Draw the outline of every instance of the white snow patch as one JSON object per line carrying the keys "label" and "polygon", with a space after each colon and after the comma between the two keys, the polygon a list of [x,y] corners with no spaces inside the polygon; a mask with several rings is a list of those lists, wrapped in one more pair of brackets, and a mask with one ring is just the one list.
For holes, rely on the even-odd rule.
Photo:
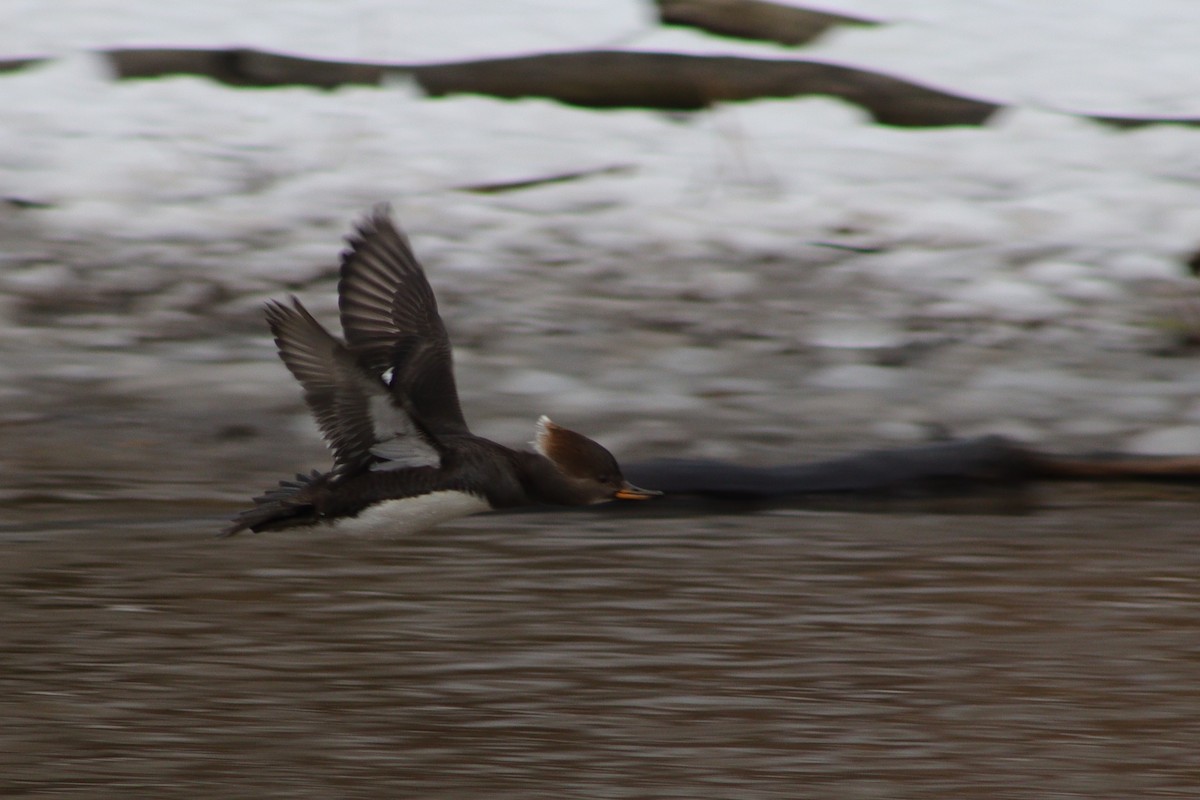
{"label": "white snow patch", "polygon": [[693,376],[718,375],[730,365],[733,358],[731,354],[713,348],[691,347],[676,347],[654,352],[651,357],[651,362],[657,367],[675,374]]}
{"label": "white snow patch", "polygon": [[1115,279],[1129,282],[1150,281],[1164,281],[1179,280],[1183,274],[1182,265],[1174,259],[1141,252],[1130,252],[1117,255],[1108,262],[1108,274]]}
{"label": "white snow patch", "polygon": [[1039,283],[1057,288],[1089,279],[1095,275],[1096,268],[1085,264],[1056,260],[1045,260],[1035,262],[1027,266],[1022,272],[1028,278]]}
{"label": "white snow patch", "polygon": [[1147,431],[1127,439],[1122,449],[1130,453],[1143,455],[1190,456],[1200,455],[1200,425],[1179,425]]}
{"label": "white snow patch", "polygon": [[928,440],[930,436],[930,426],[918,422],[902,420],[881,420],[871,425],[871,432],[876,436],[882,439],[903,442],[913,443]]}
{"label": "white snow patch", "polygon": [[543,395],[549,397],[579,391],[583,386],[582,382],[561,374],[538,370],[519,370],[508,375],[494,387],[496,391],[522,395]]}
{"label": "white snow patch", "polygon": [[902,343],[902,333],[897,325],[887,320],[864,318],[853,318],[839,315],[824,318],[810,325],[804,338],[810,345],[834,349],[874,349],[895,347]]}
{"label": "white snow patch", "polygon": [[1017,279],[996,277],[988,279],[968,286],[956,293],[954,300],[976,307],[980,316],[994,316],[1011,322],[1036,322],[1061,318],[1070,311],[1070,306],[1043,288]]}
{"label": "white snow patch", "polygon": [[1170,411],[1178,404],[1171,399],[1165,397],[1150,395],[1128,395],[1111,397],[1105,404],[1105,412],[1120,418],[1133,420],[1158,419]]}
{"label": "white snow patch", "polygon": [[903,380],[903,374],[894,369],[865,364],[845,364],[830,367],[820,370],[809,377],[807,382],[814,387],[831,390],[862,391],[882,391],[896,388]]}

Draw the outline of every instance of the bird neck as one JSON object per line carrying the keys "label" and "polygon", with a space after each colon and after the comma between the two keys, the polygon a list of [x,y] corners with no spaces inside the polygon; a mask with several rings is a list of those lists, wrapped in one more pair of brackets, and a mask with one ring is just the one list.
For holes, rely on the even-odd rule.
{"label": "bird neck", "polygon": [[593,504],[603,499],[602,493],[594,482],[570,477],[566,475],[546,457],[536,453],[520,452],[518,466],[521,481],[530,499],[536,503],[573,506]]}

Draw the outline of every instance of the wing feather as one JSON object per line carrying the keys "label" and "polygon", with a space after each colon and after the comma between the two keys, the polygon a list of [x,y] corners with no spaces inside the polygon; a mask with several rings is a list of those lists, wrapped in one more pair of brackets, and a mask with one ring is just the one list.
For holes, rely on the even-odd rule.
{"label": "wing feather", "polygon": [[353,354],[309,313],[297,299],[293,298],[291,307],[274,301],[267,305],[266,315],[283,361],[304,389],[304,396],[322,434],[334,455],[333,480],[374,466],[383,461],[403,462],[404,466],[440,465],[440,454],[403,406],[399,406],[380,380],[365,372]]}
{"label": "wing feather", "polygon": [[377,207],[349,240],[350,248],[342,254],[341,275],[338,287],[341,323],[350,349],[371,376],[381,376],[391,369],[388,386],[395,400],[410,411],[433,435],[470,433],[461,410],[453,371],[451,345],[432,289],[404,234],[397,229],[386,206]]}

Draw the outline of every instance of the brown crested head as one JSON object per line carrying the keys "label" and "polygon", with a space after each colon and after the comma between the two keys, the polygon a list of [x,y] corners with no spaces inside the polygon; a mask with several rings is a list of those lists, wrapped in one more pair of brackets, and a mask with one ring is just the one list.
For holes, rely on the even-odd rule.
{"label": "brown crested head", "polygon": [[660,495],[658,491],[640,489],[626,481],[616,460],[608,450],[588,437],[558,425],[544,415],[538,419],[536,437],[533,443],[536,450],[554,464],[559,471],[588,492],[593,503],[616,499],[645,499]]}

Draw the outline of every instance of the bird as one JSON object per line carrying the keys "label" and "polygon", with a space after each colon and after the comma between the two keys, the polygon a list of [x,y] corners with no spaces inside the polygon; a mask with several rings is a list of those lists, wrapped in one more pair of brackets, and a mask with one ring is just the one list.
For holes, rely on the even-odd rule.
{"label": "bird", "polygon": [[600,444],[541,415],[535,424],[534,451],[512,449],[472,433],[464,419],[455,381],[450,340],[431,287],[406,235],[394,223],[389,205],[379,205],[358,224],[341,256],[337,306],[345,340],[333,336],[298,300],[268,302],[264,313],[283,363],[302,387],[303,397],[333,458],[332,469],[299,474],[253,499],[253,507],[238,514],[220,535],[293,529],[328,529],[351,533],[395,534],[419,531],[456,518],[485,511],[533,505],[582,506],[617,500],[646,500],[662,493],[636,487],[626,480],[615,457]]}

